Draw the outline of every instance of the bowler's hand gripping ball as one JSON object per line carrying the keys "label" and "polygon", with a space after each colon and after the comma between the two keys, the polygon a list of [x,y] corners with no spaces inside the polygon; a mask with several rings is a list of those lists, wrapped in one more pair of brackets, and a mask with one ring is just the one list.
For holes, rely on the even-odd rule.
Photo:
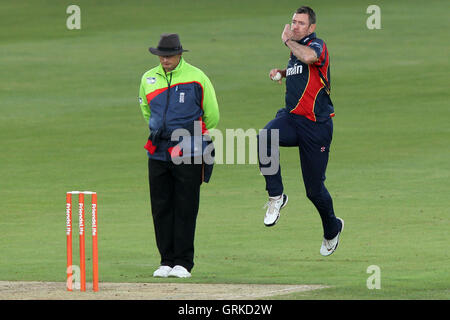
{"label": "bowler's hand gripping ball", "polygon": [[281,73],[279,72],[277,72],[276,75],[271,78],[273,81],[279,81],[282,77]]}

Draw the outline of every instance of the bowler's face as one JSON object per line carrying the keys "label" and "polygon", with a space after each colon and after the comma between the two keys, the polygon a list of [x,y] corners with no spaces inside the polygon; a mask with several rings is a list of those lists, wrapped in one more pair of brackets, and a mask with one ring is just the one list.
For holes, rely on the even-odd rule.
{"label": "bowler's face", "polygon": [[175,69],[179,63],[181,58],[181,54],[177,54],[179,55],[167,56],[159,56],[160,62],[166,73],[171,71]]}
{"label": "bowler's face", "polygon": [[309,22],[309,18],[308,14],[302,13],[301,14],[295,13],[293,16],[291,25],[291,29],[293,33],[293,39],[296,40],[300,40],[306,36],[314,32],[316,24],[310,24]]}

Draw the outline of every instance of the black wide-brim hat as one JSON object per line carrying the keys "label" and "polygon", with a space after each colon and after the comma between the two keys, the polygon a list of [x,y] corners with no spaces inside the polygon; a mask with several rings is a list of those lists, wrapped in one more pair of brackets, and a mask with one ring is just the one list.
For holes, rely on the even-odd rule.
{"label": "black wide-brim hat", "polygon": [[180,40],[178,34],[172,33],[173,34],[165,33],[160,36],[160,40],[158,44],[157,48],[150,47],[149,50],[151,53],[160,56],[170,56],[180,54],[180,53],[188,51],[189,50],[184,50],[180,42]]}

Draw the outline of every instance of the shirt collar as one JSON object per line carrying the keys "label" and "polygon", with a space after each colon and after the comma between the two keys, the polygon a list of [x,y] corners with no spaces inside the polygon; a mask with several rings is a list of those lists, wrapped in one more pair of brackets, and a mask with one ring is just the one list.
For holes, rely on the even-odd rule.
{"label": "shirt collar", "polygon": [[298,42],[303,45],[305,45],[311,40],[316,38],[316,33],[314,32],[306,36],[300,40]]}

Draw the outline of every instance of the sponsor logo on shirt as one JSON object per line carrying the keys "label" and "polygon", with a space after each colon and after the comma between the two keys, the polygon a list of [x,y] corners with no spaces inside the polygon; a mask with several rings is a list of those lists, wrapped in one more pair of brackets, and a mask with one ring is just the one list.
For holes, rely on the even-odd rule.
{"label": "sponsor logo on shirt", "polygon": [[302,65],[293,65],[295,66],[286,69],[286,77],[289,76],[299,74],[303,73],[302,72]]}
{"label": "sponsor logo on shirt", "polygon": [[148,77],[150,78],[146,78],[147,84],[155,84],[156,82],[156,78],[154,77]]}

